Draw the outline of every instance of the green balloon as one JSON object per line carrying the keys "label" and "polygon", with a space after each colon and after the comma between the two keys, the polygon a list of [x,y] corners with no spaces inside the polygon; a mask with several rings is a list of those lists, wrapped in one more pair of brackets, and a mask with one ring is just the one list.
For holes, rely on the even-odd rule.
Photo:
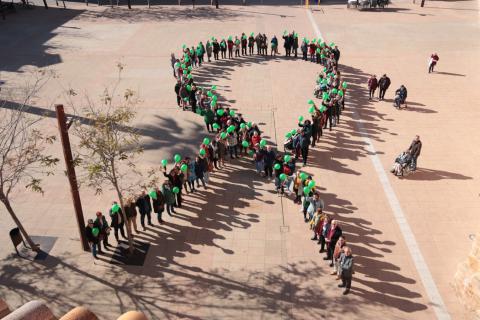
{"label": "green balloon", "polygon": [[334,94],[337,94],[338,90],[335,88],[334,88],[330,91]]}
{"label": "green balloon", "polygon": [[295,129],[293,129],[289,132],[293,135],[292,136],[296,134],[297,132],[297,130]]}
{"label": "green balloon", "polygon": [[310,194],[311,190],[310,188],[306,186],[306,187],[303,188],[304,195],[306,195],[306,196]]}
{"label": "green balloon", "polygon": [[275,171],[276,170],[279,170],[281,167],[282,166],[278,163],[277,162],[274,166]]}
{"label": "green balloon", "polygon": [[168,162],[168,160],[164,159],[160,161],[162,162],[161,163],[163,167],[167,166]]}
{"label": "green balloon", "polygon": [[308,104],[314,104],[314,102],[311,98],[309,101],[308,99]]}
{"label": "green balloon", "polygon": [[324,112],[328,109],[326,107],[322,105],[319,109],[321,113],[322,112]]}
{"label": "green balloon", "polygon": [[186,87],[187,91],[191,91],[191,85],[187,85]]}
{"label": "green balloon", "polygon": [[213,95],[211,91],[208,91],[207,94],[208,97],[212,97],[212,95]]}
{"label": "green balloon", "polygon": [[215,85],[214,84],[211,88],[212,91],[217,89],[217,86]]}
{"label": "green balloon", "polygon": [[309,108],[309,113],[313,114],[314,112],[315,114],[315,106],[314,108],[313,106]]}
{"label": "green balloon", "polygon": [[246,148],[249,146],[249,142],[245,140],[242,141],[242,146]]}
{"label": "green balloon", "polygon": [[180,168],[182,172],[186,172],[188,168],[187,164],[182,164],[182,166]]}
{"label": "green balloon", "polygon": [[230,133],[231,133],[235,130],[235,126],[233,125],[231,125],[227,128],[227,132]]}
{"label": "green balloon", "polygon": [[[190,73],[187,77],[187,79],[192,79],[193,77]],[[189,89],[189,91],[190,91],[190,90]]]}
{"label": "green balloon", "polygon": [[223,132],[220,134],[221,139],[225,139],[227,137],[227,133]]}
{"label": "green balloon", "polygon": [[251,128],[252,126],[252,122],[248,122],[247,124],[248,128]]}
{"label": "green balloon", "polygon": [[205,149],[200,149],[199,152],[200,155],[203,156],[207,153],[206,152]]}
{"label": "green balloon", "polygon": [[245,123],[241,123],[240,126],[241,129],[245,129],[246,128],[246,124]]}
{"label": "green balloon", "polygon": [[181,161],[181,156],[178,154],[177,153],[174,157],[175,164],[176,163],[177,163]]}
{"label": "green balloon", "polygon": [[279,178],[281,181],[285,181],[287,177],[288,176],[284,173],[283,173],[279,175]]}
{"label": "green balloon", "polygon": [[99,228],[95,227],[92,229],[92,233],[94,237],[97,237],[100,231]]}
{"label": "green balloon", "polygon": [[262,147],[266,146],[267,142],[265,139],[262,139],[259,144],[260,144],[261,148]]}
{"label": "green balloon", "polygon": [[178,187],[174,187],[172,190],[172,191],[174,194],[178,194],[180,190]]}
{"label": "green balloon", "polygon": [[342,86],[345,90],[347,87],[347,83],[345,81],[342,83]]}
{"label": "green balloon", "polygon": [[285,155],[284,158],[284,162],[288,163],[291,159],[291,156],[289,155]]}
{"label": "green balloon", "polygon": [[230,114],[231,117],[235,116],[235,111],[234,110],[230,110],[229,114]]}
{"label": "green balloon", "polygon": [[304,118],[303,116],[299,116],[298,120],[300,123],[303,122]]}
{"label": "green balloon", "polygon": [[149,194],[149,196],[153,199],[157,199],[157,194],[155,190],[153,189],[151,189],[148,194]]}
{"label": "green balloon", "polygon": [[314,188],[316,184],[314,180],[312,180],[308,183],[308,187],[310,188]]}
{"label": "green balloon", "polygon": [[217,113],[219,116],[223,116],[224,112],[224,110],[223,109],[219,109],[218,108]]}
{"label": "green balloon", "polygon": [[254,152],[253,150],[249,150],[248,153],[250,156],[253,156]]}
{"label": "green balloon", "polygon": [[204,145],[208,145],[210,143],[210,139],[206,137],[206,138],[203,139],[203,143]]}
{"label": "green balloon", "polygon": [[301,171],[300,176],[301,180],[306,180],[308,176],[307,175],[306,173],[302,172]]}
{"label": "green balloon", "polygon": [[292,136],[291,132],[287,132],[285,136],[287,139],[291,138]]}
{"label": "green balloon", "polygon": [[338,90],[338,96],[339,94],[342,98],[344,96],[344,92],[342,90]]}
{"label": "green balloon", "polygon": [[218,130],[220,127],[217,123],[214,123],[213,126],[214,129]]}
{"label": "green balloon", "polygon": [[120,208],[121,207],[117,204],[114,204],[111,208],[112,213],[116,213],[119,212]]}
{"label": "green balloon", "polygon": [[213,95],[212,97],[212,101],[215,101],[215,103],[218,99],[217,95]]}
{"label": "green balloon", "polygon": [[217,103],[215,102],[217,101],[211,101],[210,105],[212,106],[210,107],[215,107]]}

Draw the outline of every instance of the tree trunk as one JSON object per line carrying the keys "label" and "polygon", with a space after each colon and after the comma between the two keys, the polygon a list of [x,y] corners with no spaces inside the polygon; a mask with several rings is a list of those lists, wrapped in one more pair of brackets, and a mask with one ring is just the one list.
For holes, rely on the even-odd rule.
{"label": "tree trunk", "polygon": [[123,200],[123,197],[117,185],[115,185],[115,190],[116,188],[118,199],[119,197],[120,206],[122,210],[122,215],[124,222],[126,226],[128,240],[129,248],[129,253],[132,254],[135,250],[133,241],[132,232],[130,226],[131,225],[127,222],[127,218]]}
{"label": "tree trunk", "polygon": [[30,246],[32,250],[37,252],[41,250],[40,249],[39,246],[34,243],[24,228],[22,224],[18,218],[17,217],[12,207],[11,206],[9,199],[7,199],[4,195],[0,195],[0,199],[1,201],[4,205],[22,234],[25,239]]}
{"label": "tree trunk", "polygon": [[424,7],[425,1],[426,0],[422,0],[421,3],[421,7]]}
{"label": "tree trunk", "polygon": [[131,0],[127,0],[127,3],[128,9],[131,9]]}

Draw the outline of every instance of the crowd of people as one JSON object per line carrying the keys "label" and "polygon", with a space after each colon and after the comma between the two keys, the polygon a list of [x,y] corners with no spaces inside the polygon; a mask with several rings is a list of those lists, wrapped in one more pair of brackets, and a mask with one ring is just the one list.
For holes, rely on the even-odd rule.
{"label": "crowd of people", "polygon": [[[315,190],[316,184],[312,177],[301,171],[296,169],[296,164],[300,159],[306,167],[310,147],[315,147],[328,124],[330,129],[339,123],[341,113],[345,106],[345,95],[347,88],[347,82],[343,81],[338,66],[340,52],[334,43],[328,44],[318,39],[309,40],[303,37],[300,47],[305,61],[310,53],[310,61],[320,65],[321,70],[316,81],[315,96],[320,100],[316,103],[312,100],[308,100],[310,119],[306,119],[302,116],[298,119],[297,128],[285,134],[284,151],[276,150],[262,137],[262,132],[256,123],[245,120],[241,114],[218,101],[216,85],[206,89],[195,82],[192,71],[207,61],[222,59],[233,59],[240,56],[253,55],[256,47],[257,55],[268,55],[267,38],[265,34],[247,36],[243,33],[239,36],[231,36],[220,41],[213,37],[204,44],[200,41],[197,46],[189,47],[183,44],[182,57],[177,59],[172,53],[172,62],[173,74],[176,79],[175,91],[178,106],[184,110],[189,109],[203,117],[207,131],[214,134],[211,138],[207,137],[200,143],[198,155],[183,158],[178,154],[173,157],[174,165],[167,173],[168,160],[162,160],[163,173],[166,179],[160,188],[154,187],[148,191],[144,189],[139,195],[128,197],[124,206],[126,221],[123,221],[122,209],[118,203],[114,202],[109,210],[110,225],[101,212],[97,212],[96,218],[88,221],[87,236],[92,248],[92,253],[94,257],[110,246],[108,239],[112,228],[116,240],[120,241],[119,236],[125,238],[124,225],[129,224],[130,228],[138,232],[136,220],[139,212],[141,225],[146,230],[146,223],[152,226],[152,213],[156,213],[158,223],[163,224],[163,213],[166,209],[168,215],[175,215],[175,208],[181,208],[183,194],[196,192],[200,186],[207,188],[210,174],[215,170],[220,170],[228,159],[245,157],[253,162],[257,173],[263,177],[274,180],[275,189],[280,196],[292,196],[294,202],[300,204],[304,219],[313,231],[315,240],[321,245],[320,252],[326,252],[325,258],[333,269],[332,274],[343,280],[339,287],[345,287],[345,295],[350,291],[353,266],[352,250],[347,246],[338,221],[324,213],[324,205],[319,192]],[[283,37],[285,56],[297,57],[298,41],[298,34],[294,32],[289,33],[285,31]],[[272,56],[278,54],[278,39],[274,35],[270,42]]]}

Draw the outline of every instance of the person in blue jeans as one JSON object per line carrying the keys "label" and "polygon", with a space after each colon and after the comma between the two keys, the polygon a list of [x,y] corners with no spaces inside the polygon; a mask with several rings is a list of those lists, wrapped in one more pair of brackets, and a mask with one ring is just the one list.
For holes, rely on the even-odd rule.
{"label": "person in blue jeans", "polygon": [[85,228],[87,240],[90,246],[92,254],[95,259],[97,259],[97,246],[98,248],[98,253],[101,254],[103,253],[100,246],[99,241],[99,229],[95,227],[94,228],[94,223],[92,219],[89,219],[86,228]]}

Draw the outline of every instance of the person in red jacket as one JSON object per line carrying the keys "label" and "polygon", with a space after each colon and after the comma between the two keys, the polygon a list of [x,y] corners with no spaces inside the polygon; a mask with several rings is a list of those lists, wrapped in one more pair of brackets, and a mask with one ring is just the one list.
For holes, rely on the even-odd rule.
{"label": "person in red jacket", "polygon": [[368,82],[369,96],[369,100],[370,100],[374,97],[375,91],[378,86],[378,82],[376,76],[377,75],[373,75],[369,78]]}

